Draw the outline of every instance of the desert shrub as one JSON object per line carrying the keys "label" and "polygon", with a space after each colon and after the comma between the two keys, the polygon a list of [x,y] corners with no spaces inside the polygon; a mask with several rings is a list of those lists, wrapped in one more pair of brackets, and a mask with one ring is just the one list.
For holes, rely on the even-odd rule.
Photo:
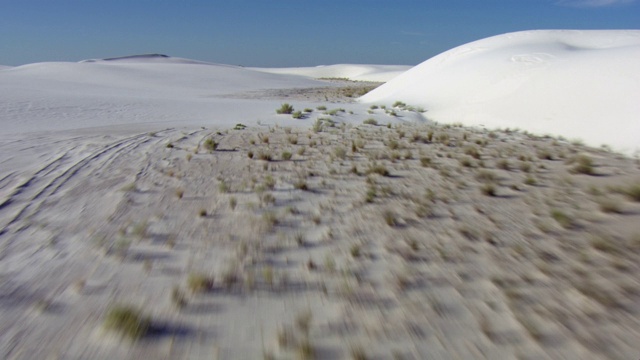
{"label": "desert shrub", "polygon": [[172,303],[178,308],[180,309],[185,307],[188,303],[187,297],[186,296],[180,288],[179,286],[174,286],[173,290],[172,288],[171,299]]}
{"label": "desert shrub", "polygon": [[574,220],[568,215],[564,212],[558,209],[553,209],[550,214],[552,218],[558,222],[561,226],[565,228],[569,228],[573,227],[574,223]]}
{"label": "desert shrub", "polygon": [[383,213],[383,217],[386,224],[391,227],[394,227],[398,225],[398,220],[396,215],[393,211],[389,210],[385,210]]}
{"label": "desert shrub", "polygon": [[450,138],[449,134],[445,133],[441,133],[443,134],[439,134],[438,139],[438,141],[442,143],[443,144],[448,144],[450,139]]}
{"label": "desert shrub", "polygon": [[214,140],[211,138],[207,138],[204,142],[203,144],[204,148],[210,152],[212,152],[216,150],[218,146],[218,143]]}
{"label": "desert shrub", "polygon": [[175,190],[175,194],[178,199],[181,199],[182,198],[184,194],[184,190],[180,188],[179,188]]}
{"label": "desert shrub", "polygon": [[350,253],[352,257],[356,258],[360,257],[361,254],[361,250],[360,245],[356,244],[353,244],[350,249]]}
{"label": "desert shrub", "polygon": [[200,293],[207,292],[213,289],[214,279],[211,277],[204,274],[198,273],[193,273],[189,275],[187,281],[187,285],[189,289],[192,293]]}
{"label": "desert shrub", "polygon": [[334,116],[338,114],[340,112],[345,112],[345,109],[339,108],[335,109],[333,109],[325,112],[325,114],[332,116]]}
{"label": "desert shrub", "polygon": [[314,123],[314,124],[312,128],[313,132],[318,133],[323,131],[324,125],[322,119],[317,119]]}
{"label": "desert shrub", "polygon": [[276,110],[276,113],[279,114],[292,114],[294,110],[293,106],[287,103],[283,103],[280,108]]}
{"label": "desert shrub", "polygon": [[621,203],[612,198],[602,198],[597,201],[599,205],[601,211],[602,211],[606,213],[619,213],[617,214],[623,213],[623,211]]}
{"label": "desert shrub", "polygon": [[303,113],[300,111],[296,111],[292,113],[292,117],[295,119],[302,119],[303,117]]}
{"label": "desert shrub", "polygon": [[575,162],[577,163],[571,170],[571,172],[576,173],[590,175],[592,175],[594,171],[593,170],[593,162],[591,158],[585,155],[580,155],[575,158]]}
{"label": "desert shrub", "polygon": [[288,151],[284,151],[281,156],[282,156],[283,161],[284,160],[290,160],[292,156],[292,153]]}
{"label": "desert shrub", "polygon": [[363,123],[364,124],[377,126],[378,124],[378,123],[375,119],[371,118],[367,118],[369,119],[364,120]]}
{"label": "desert shrub", "polygon": [[373,187],[369,187],[366,193],[365,200],[368,203],[372,203],[377,195],[376,189]]}
{"label": "desert shrub", "polygon": [[498,179],[497,175],[493,172],[488,170],[480,170],[476,175],[477,180],[489,183],[492,182],[496,182]]}
{"label": "desert shrub", "polygon": [[614,254],[621,252],[615,239],[609,237],[603,236],[592,235],[590,241],[590,242],[594,249],[607,253]]}
{"label": "desert shrub", "polygon": [[313,109],[309,108],[305,108],[304,111],[305,113],[309,113],[313,112]]}
{"label": "desert shrub", "polygon": [[106,329],[119,333],[119,334],[132,340],[136,340],[141,338],[147,334],[150,328],[151,322],[150,318],[142,314],[141,310],[131,306],[125,305],[116,305],[109,310],[104,321],[104,325]]}
{"label": "desert shrub", "polygon": [[263,222],[269,226],[269,228],[273,228],[275,226],[279,223],[279,218],[278,220],[277,214],[271,211],[266,211],[268,212],[263,213],[262,218]]}
{"label": "desert shrub", "polygon": [[341,159],[345,159],[346,155],[346,151],[343,147],[339,146],[334,149],[334,153],[337,158]]}
{"label": "desert shrub", "polygon": [[375,164],[377,165],[370,166],[366,173],[367,175],[375,173],[384,176],[388,176],[391,174],[388,170],[384,165],[380,164]]}
{"label": "desert shrub", "polygon": [[230,188],[226,181],[220,181],[218,188],[219,192],[224,193],[228,193],[230,190]]}
{"label": "desert shrub", "polygon": [[316,351],[315,348],[308,337],[304,337],[298,344],[297,353],[298,351],[298,358],[301,359],[315,359],[316,355]]}
{"label": "desert shrub", "polygon": [[427,140],[428,142],[432,142],[434,134],[434,131],[428,131],[427,136]]}
{"label": "desert shrub", "polygon": [[258,155],[258,158],[259,160],[270,161],[272,160],[272,156],[270,152],[264,151],[260,151]]}
{"label": "desert shrub", "polygon": [[537,153],[538,158],[544,160],[553,160],[553,155],[549,150],[545,149],[540,149]]}
{"label": "desert shrub", "polygon": [[525,179],[524,183],[527,185],[528,185],[532,186],[537,184],[537,180],[533,177],[531,176],[527,176]]}
{"label": "desert shrub", "polygon": [[293,185],[295,189],[302,190],[306,191],[309,190],[308,186],[306,181],[302,179],[299,180],[293,183]]}
{"label": "desert shrub", "polygon": [[470,157],[469,156],[465,156],[459,159],[459,161],[460,165],[466,167],[474,167],[474,163]]}
{"label": "desert shrub", "polygon": [[393,107],[397,107],[402,108],[406,107],[406,104],[401,101],[397,101],[391,106]]}
{"label": "desert shrub", "polygon": [[483,194],[487,196],[496,196],[497,192],[495,185],[490,183],[486,183],[482,185],[480,189]]}
{"label": "desert shrub", "polygon": [[420,160],[421,165],[424,167],[429,167],[431,165],[432,161],[430,157],[421,157]]}
{"label": "desert shrub", "polygon": [[264,180],[264,184],[266,188],[273,190],[275,187],[276,181],[271,175],[267,175]]}
{"label": "desert shrub", "polygon": [[234,130],[244,130],[246,127],[246,125],[239,123],[237,123],[234,128]]}
{"label": "desert shrub", "polygon": [[316,109],[320,111],[324,111],[328,108],[326,106],[320,105],[322,106],[317,106]]}
{"label": "desert shrub", "polygon": [[499,168],[505,170],[510,170],[510,166],[511,168],[509,161],[506,159],[502,159],[498,161],[496,165]]}
{"label": "desert shrub", "polygon": [[476,159],[480,159],[481,157],[481,155],[477,148],[474,146],[469,146],[464,149],[464,153]]}

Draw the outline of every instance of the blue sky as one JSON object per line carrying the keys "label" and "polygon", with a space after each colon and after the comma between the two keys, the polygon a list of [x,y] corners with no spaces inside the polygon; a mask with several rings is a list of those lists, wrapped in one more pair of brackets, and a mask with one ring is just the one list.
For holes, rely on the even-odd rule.
{"label": "blue sky", "polygon": [[534,29],[640,29],[640,0],[227,0],[0,0],[0,65],[17,65],[45,61],[73,61],[147,53],[157,53],[227,64],[270,67],[301,66],[342,63],[396,64],[414,65],[451,48],[478,39],[507,32]]}

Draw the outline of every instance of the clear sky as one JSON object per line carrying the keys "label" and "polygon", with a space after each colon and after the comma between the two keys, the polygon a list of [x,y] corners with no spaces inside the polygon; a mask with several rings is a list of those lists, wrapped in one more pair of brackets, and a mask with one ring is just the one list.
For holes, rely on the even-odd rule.
{"label": "clear sky", "polygon": [[345,63],[396,64],[415,65],[439,53],[471,41],[507,32],[535,29],[640,29],[640,0],[226,0],[0,0],[0,65],[16,65],[46,61],[73,61],[149,53],[155,53],[220,63],[249,66],[280,67]]}

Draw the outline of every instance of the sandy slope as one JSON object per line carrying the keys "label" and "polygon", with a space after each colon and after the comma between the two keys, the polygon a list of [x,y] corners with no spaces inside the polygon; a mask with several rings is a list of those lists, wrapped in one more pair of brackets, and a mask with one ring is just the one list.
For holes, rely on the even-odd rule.
{"label": "sandy slope", "polygon": [[427,108],[430,119],[446,122],[461,122],[468,125],[483,125],[491,128],[500,127],[519,128],[540,133],[559,134],[569,138],[578,138],[594,146],[606,144],[630,153],[640,148],[640,122],[637,117],[640,112],[640,61],[640,30],[600,30],[596,31],[542,30],[511,33],[480,40],[454,48],[424,62],[363,97],[364,102],[390,104],[398,100]]}

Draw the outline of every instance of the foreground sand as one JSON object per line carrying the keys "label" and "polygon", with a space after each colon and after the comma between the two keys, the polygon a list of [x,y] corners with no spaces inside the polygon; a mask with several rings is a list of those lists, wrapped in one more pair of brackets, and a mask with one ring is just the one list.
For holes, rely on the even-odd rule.
{"label": "foreground sand", "polygon": [[[310,120],[300,120],[301,127],[258,126],[245,129],[169,129],[147,132],[90,131],[3,138],[0,189],[0,277],[0,354],[3,359],[252,359],[256,358],[491,359],[634,359],[640,357],[640,279],[640,203],[627,195],[640,184],[639,161],[574,143],[512,131],[496,131],[430,124],[348,125],[326,123],[314,129]],[[121,339],[117,333],[105,330],[105,315],[117,304],[133,305],[151,318],[151,329],[137,342]],[[210,150],[207,139],[213,139],[218,148]]]}

